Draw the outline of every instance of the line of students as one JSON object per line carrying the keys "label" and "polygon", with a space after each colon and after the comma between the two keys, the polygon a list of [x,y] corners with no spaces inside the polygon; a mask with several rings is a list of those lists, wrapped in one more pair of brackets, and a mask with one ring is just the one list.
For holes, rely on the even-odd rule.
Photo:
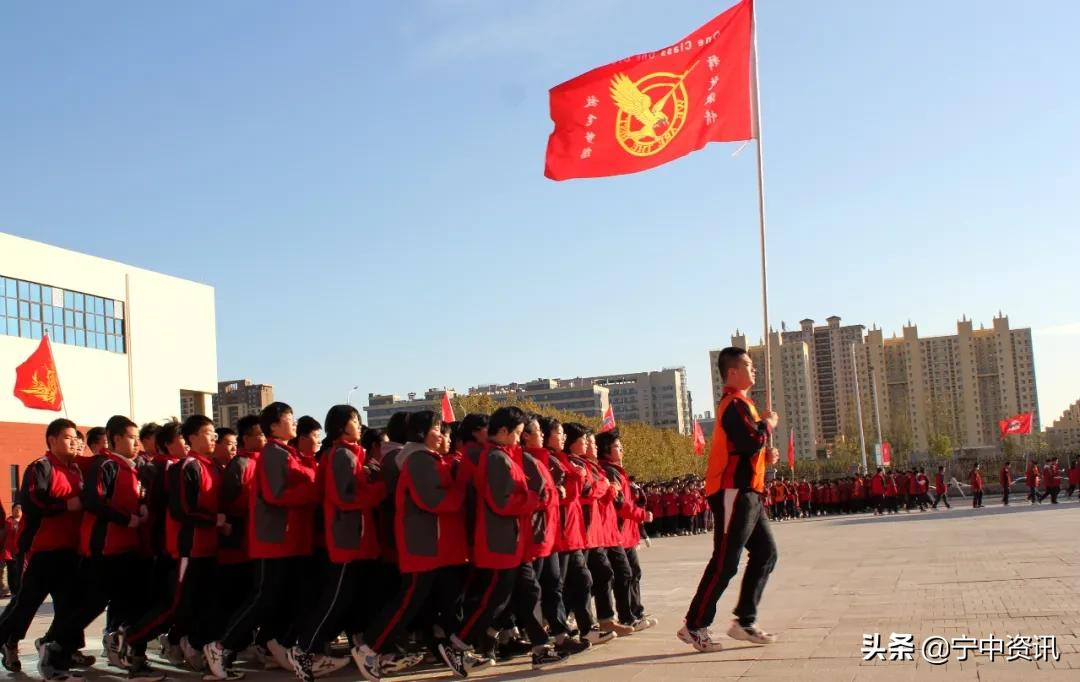
{"label": "line of students", "polygon": [[18,646],[46,595],[53,598],[54,616],[48,631],[37,643],[39,671],[46,680],[72,680],[95,659],[82,653],[85,628],[104,612],[107,620],[102,645],[110,664],[127,670],[129,679],[155,682],[165,677],[147,661],[147,645],[158,638],[166,661],[207,673],[207,679],[239,680],[233,663],[248,646],[264,666],[290,668],[306,682],[343,668],[351,657],[332,655],[331,644],[344,634],[361,675],[373,681],[436,656],[460,677],[512,654],[530,654],[534,669],[556,665],[589,648],[655,625],[641,602],[641,570],[636,553],[640,524],[653,521],[630,485],[617,432],[593,434],[582,425],[529,415],[512,406],[445,425],[432,411],[394,414],[385,432],[362,428],[359,412],[348,404],[331,407],[323,426],[309,416],[296,420],[290,407],[279,402],[239,421],[236,431],[218,428],[204,415],[139,430],[130,419],[118,415],[90,436],[92,457],[80,457],[81,441],[74,423],[60,418],[46,428],[47,453],[27,467],[19,494],[24,513],[16,548],[23,567],[21,586],[0,617],[0,659],[7,671],[20,671]]}
{"label": "line of students", "polygon": [[703,480],[690,478],[686,479],[646,484],[642,489],[643,505],[653,514],[653,521],[645,524],[644,528],[649,537],[677,536],[702,534],[706,532],[708,504],[705,498]]}

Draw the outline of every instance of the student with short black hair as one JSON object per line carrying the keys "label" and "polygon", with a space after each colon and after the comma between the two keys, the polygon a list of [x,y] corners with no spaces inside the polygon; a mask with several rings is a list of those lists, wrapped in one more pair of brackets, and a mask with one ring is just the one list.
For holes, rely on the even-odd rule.
{"label": "student with short black hair", "polygon": [[451,457],[438,454],[444,439],[439,416],[434,411],[424,410],[409,415],[407,422],[407,443],[400,452],[401,467],[395,492],[397,513],[394,526],[398,552],[397,558],[401,576],[397,593],[370,622],[352,654],[363,676],[369,680],[379,680],[382,674],[380,654],[391,650],[410,624],[425,607],[433,611],[436,623],[443,632],[452,633],[458,629],[456,609],[460,606],[463,568],[468,559],[463,527],[454,521],[464,501],[467,482]]}
{"label": "student with short black hair", "polygon": [[203,648],[210,671],[218,677],[231,676],[236,653],[245,649],[251,642],[257,627],[267,635],[267,647],[275,660],[282,668],[291,669],[287,651],[294,628],[293,618],[300,608],[304,590],[298,589],[305,581],[303,571],[312,553],[312,517],[321,496],[316,484],[316,462],[287,443],[297,436],[297,425],[291,406],[276,401],[263,409],[260,415],[260,427],[269,440],[256,462],[251,514],[248,520],[249,552],[255,563],[255,584],[246,602],[233,617],[219,640],[207,643]]}
{"label": "student with short black hair", "polygon": [[[25,637],[33,618],[47,595],[53,599],[53,623],[45,637],[46,641],[55,641],[58,626],[74,615],[78,597],[73,591],[74,583],[72,579],[78,565],[79,530],[81,522],[82,507],[79,495],[82,485],[82,474],[75,463],[77,434],[76,424],[66,418],[55,420],[48,425],[45,438],[47,447],[45,454],[26,467],[19,493],[19,500],[24,506],[24,525],[18,540],[18,552],[27,557],[20,588],[0,616],[0,663],[10,672],[21,672],[17,643]],[[63,681],[73,678],[69,671],[58,666],[51,670],[40,671],[45,679]]]}
{"label": "student with short black hair", "polygon": [[157,454],[156,433],[160,429],[160,425],[155,422],[148,422],[139,429],[140,454],[149,461]]}

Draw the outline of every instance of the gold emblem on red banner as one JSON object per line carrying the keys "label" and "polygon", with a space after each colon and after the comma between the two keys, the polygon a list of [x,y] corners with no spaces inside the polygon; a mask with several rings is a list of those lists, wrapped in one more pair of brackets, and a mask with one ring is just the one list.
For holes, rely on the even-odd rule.
{"label": "gold emblem on red banner", "polygon": [[666,72],[654,72],[634,81],[622,73],[616,74],[611,80],[610,93],[618,110],[615,133],[619,143],[625,151],[636,156],[650,156],[662,150],[677,136],[685,124],[689,107],[689,98],[684,80],[694,68],[696,61],[688,70],[681,74]]}

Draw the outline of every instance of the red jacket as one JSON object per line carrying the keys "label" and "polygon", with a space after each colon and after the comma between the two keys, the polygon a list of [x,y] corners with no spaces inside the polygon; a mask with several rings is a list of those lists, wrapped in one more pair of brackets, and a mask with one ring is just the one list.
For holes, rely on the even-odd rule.
{"label": "red jacket", "polygon": [[[601,502],[610,491],[611,487],[606,477],[600,475],[598,469],[587,460],[573,457],[585,470],[583,477],[583,486],[581,495],[582,505],[582,513],[585,524],[585,537],[586,547],[590,549],[607,547],[609,535],[604,528],[604,520],[601,516]],[[676,501],[676,508],[675,515],[678,514]]]}
{"label": "red jacket", "polygon": [[[560,519],[561,501],[555,477],[564,478],[565,474],[551,451],[546,448],[525,448],[526,456],[522,458],[526,474],[530,481],[530,488],[533,488],[533,470],[542,479],[543,485],[549,492],[546,496],[540,509],[535,512],[532,524],[533,533],[526,549],[526,559],[543,558],[551,555],[555,549],[556,541],[560,531]],[[529,460],[535,461],[535,466]]]}
{"label": "red jacket", "polygon": [[1012,478],[1011,471],[1003,467],[1000,472],[999,476],[999,480],[1000,484],[1003,488],[1009,488],[1012,483]]}
{"label": "red jacket", "polygon": [[885,496],[898,496],[898,488],[896,478],[895,476],[889,476],[886,478],[885,491]]}
{"label": "red jacket", "polygon": [[548,491],[537,492],[529,489],[528,480],[521,464],[522,456],[519,446],[501,446],[490,441],[480,455],[475,475],[476,503],[476,524],[474,544],[474,563],[477,568],[496,569],[515,568],[523,563],[531,527],[532,515],[542,504]]}
{"label": "red jacket", "polygon": [[395,494],[396,501],[394,518],[396,550],[399,570],[403,573],[430,571],[441,567],[465,564],[468,559],[468,546],[465,536],[464,516],[458,513],[464,505],[468,483],[467,469],[458,465],[454,456],[442,456],[427,449],[423,443],[409,442],[399,452],[401,465],[398,472]]}
{"label": "red jacket", "polygon": [[144,493],[134,461],[106,450],[101,455],[95,456],[87,470],[81,497],[84,510],[82,518],[80,536],[80,553],[84,556],[110,556],[138,552],[141,546],[139,529],[130,527],[132,517],[138,517],[144,501]]}
{"label": "red jacket", "polygon": [[1069,486],[1080,486],[1080,466],[1074,464],[1069,470],[1068,476]]}
{"label": "red jacket", "polygon": [[369,469],[365,466],[366,454],[363,448],[357,444],[339,440],[323,456],[319,466],[325,488],[322,508],[325,543],[330,561],[334,563],[343,563],[359,560],[375,560],[381,556],[374,510],[386,496],[385,482],[373,480]]}
{"label": "red jacket", "polygon": [[255,462],[255,481],[250,499],[248,526],[249,552],[252,559],[306,556],[312,554],[313,510],[320,503],[321,492],[316,485],[316,463],[313,457],[305,456],[279,439],[270,439]]}
{"label": "red jacket", "polygon": [[883,474],[879,473],[875,473],[872,477],[870,486],[872,495],[876,497],[885,495],[885,483]]}
{"label": "red jacket", "polygon": [[79,468],[75,463],[67,464],[50,452],[46,452],[43,456],[31,463],[25,471],[20,497],[23,501],[24,520],[19,540],[19,551],[24,553],[65,549],[77,551],[79,547],[82,511],[69,511],[67,507],[68,499],[79,496],[82,485],[82,476]]}
{"label": "red jacket", "polygon": [[1058,464],[1046,464],[1043,471],[1045,486],[1048,488],[1055,488],[1060,487],[1060,477]]}
{"label": "red jacket", "polygon": [[936,492],[940,495],[944,495],[946,491],[946,485],[944,475],[941,473],[937,473],[935,476],[935,486]]}
{"label": "red jacket", "polygon": [[797,488],[798,501],[802,504],[804,504],[811,501],[811,495],[812,491],[809,482],[801,482]]}
{"label": "red jacket", "polygon": [[617,513],[621,547],[629,549],[636,547],[640,541],[640,524],[645,522],[647,511],[635,503],[634,496],[630,483],[629,476],[621,466],[609,462],[604,464],[604,471],[612,485],[617,491],[615,498],[615,508]]}
{"label": "red jacket", "polygon": [[983,480],[981,471],[977,470],[973,470],[969,475],[969,481],[973,491],[983,491]]}
{"label": "red jacket", "polygon": [[664,515],[666,517],[679,515],[678,504],[678,498],[676,494],[670,492],[664,494],[662,497],[662,503]]}
{"label": "red jacket", "polygon": [[218,545],[217,516],[219,512],[219,495],[222,480],[220,470],[210,459],[192,452],[188,457],[169,467],[169,513],[166,524],[166,545],[171,556],[175,558],[204,558],[216,556]]}
{"label": "red jacket", "polygon": [[566,452],[558,452],[556,456],[562,465],[566,475],[564,486],[566,495],[561,502],[561,532],[556,539],[556,551],[561,552],[573,551],[585,549],[586,545],[585,528],[581,495],[584,485],[584,467],[572,462]]}
{"label": "red jacket", "polygon": [[255,462],[259,453],[240,449],[226,466],[222,475],[222,485],[219,497],[219,507],[230,527],[229,535],[220,535],[218,561],[222,564],[234,564],[250,561],[248,541],[248,520],[251,503],[251,496],[255,480]]}

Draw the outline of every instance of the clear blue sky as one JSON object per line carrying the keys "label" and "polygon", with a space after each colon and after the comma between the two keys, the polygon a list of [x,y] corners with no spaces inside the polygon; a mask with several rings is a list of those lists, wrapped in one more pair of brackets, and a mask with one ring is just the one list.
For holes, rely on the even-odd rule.
{"label": "clear blue sky", "polygon": [[[654,171],[621,178],[553,183],[542,177],[549,87],[616,58],[665,46],[725,9],[729,2],[527,2],[434,0],[406,2],[5,3],[0,12],[0,151],[0,230],[212,284],[217,289],[219,376],[274,383],[279,397],[320,417],[356,383],[359,393],[424,391],[428,387],[687,366],[697,413],[709,408],[708,349],[725,345],[736,327],[759,334],[754,153],[719,144]],[[1079,213],[1080,117],[1080,4],[1062,0],[1026,5],[995,0],[880,2],[760,0],[759,12],[773,323],[833,315],[896,332],[910,318],[924,335],[952,333],[962,313],[987,324],[1000,308],[1018,326],[1032,326],[1044,424],[1080,396]]]}

